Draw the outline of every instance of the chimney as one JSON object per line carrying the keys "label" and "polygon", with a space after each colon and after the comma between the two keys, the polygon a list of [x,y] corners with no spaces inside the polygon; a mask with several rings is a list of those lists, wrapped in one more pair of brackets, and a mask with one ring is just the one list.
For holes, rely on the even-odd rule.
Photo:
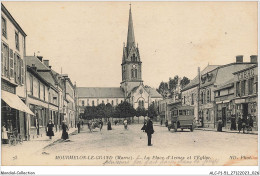
{"label": "chimney", "polygon": [[253,63],[257,63],[258,61],[257,62],[258,56],[256,55],[251,55],[250,58],[250,62]]}
{"label": "chimney", "polygon": [[43,56],[37,56],[37,57],[42,63]]}
{"label": "chimney", "polygon": [[243,55],[239,55],[237,56],[236,57],[236,63],[243,63]]}
{"label": "chimney", "polygon": [[45,67],[46,65],[49,69],[49,60],[43,60]]}

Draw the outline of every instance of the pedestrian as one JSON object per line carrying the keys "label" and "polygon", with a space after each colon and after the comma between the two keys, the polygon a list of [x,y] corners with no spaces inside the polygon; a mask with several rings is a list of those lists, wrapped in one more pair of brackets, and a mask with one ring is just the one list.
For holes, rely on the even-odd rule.
{"label": "pedestrian", "polygon": [[245,131],[247,124],[247,118],[244,117],[242,120],[242,125],[243,133],[245,133]]}
{"label": "pedestrian", "polygon": [[108,120],[107,125],[107,130],[112,130],[111,124],[110,120]]}
{"label": "pedestrian", "polygon": [[127,120],[125,119],[123,123],[124,125],[125,131],[127,128]]}
{"label": "pedestrian", "polygon": [[68,131],[69,130],[67,124],[66,126],[66,122],[65,119],[62,123],[62,137],[61,138],[65,140],[69,138],[67,130]]}
{"label": "pedestrian", "polygon": [[231,126],[230,130],[236,130],[236,121],[235,116],[233,113],[231,116]]}
{"label": "pedestrian", "polygon": [[152,134],[154,133],[153,124],[152,120],[148,117],[147,125],[145,131],[147,133],[148,141],[148,146],[152,146],[151,142]]}
{"label": "pedestrian", "polygon": [[77,123],[78,133],[80,133],[80,122]]}
{"label": "pedestrian", "polygon": [[8,137],[7,132],[6,125],[4,122],[1,129],[1,132],[2,136],[1,134],[2,144],[7,144],[8,142]]}
{"label": "pedestrian", "polygon": [[167,128],[168,126],[168,120],[166,120],[165,125]]}
{"label": "pedestrian", "polygon": [[49,139],[52,139],[52,135],[53,137],[54,135],[53,129],[54,125],[52,122],[52,120],[49,120],[49,123],[47,125],[47,130],[46,128],[47,136],[49,136]]}
{"label": "pedestrian", "polygon": [[160,124],[162,127],[163,122],[162,118]]}
{"label": "pedestrian", "polygon": [[100,131],[101,131],[103,126],[103,122],[102,119],[100,119],[99,124]]}
{"label": "pedestrian", "polygon": [[222,120],[223,119],[219,118],[218,123],[217,131],[220,132],[222,132]]}
{"label": "pedestrian", "polygon": [[84,124],[82,119],[81,124],[83,128],[83,126]]}
{"label": "pedestrian", "polygon": [[240,114],[239,116],[237,124],[238,122],[238,128],[239,134],[242,128],[242,120]]}

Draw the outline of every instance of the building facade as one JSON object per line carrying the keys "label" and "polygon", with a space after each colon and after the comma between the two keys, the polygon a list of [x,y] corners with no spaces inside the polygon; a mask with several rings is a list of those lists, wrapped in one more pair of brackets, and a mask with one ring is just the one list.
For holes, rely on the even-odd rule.
{"label": "building facade", "polygon": [[1,68],[1,96],[2,94],[1,118],[2,126],[5,127],[9,134],[17,133],[21,135],[23,139],[27,139],[28,135],[28,126],[26,118],[26,114],[35,115],[26,105],[26,96],[25,73],[25,63],[24,58],[26,50],[25,49],[25,43],[26,35],[23,30],[11,15],[2,3],[1,5]]}

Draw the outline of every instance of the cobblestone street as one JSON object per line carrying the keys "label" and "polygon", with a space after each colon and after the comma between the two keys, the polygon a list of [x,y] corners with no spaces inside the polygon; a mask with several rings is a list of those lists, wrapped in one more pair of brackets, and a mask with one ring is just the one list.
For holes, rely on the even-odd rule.
{"label": "cobblestone street", "polygon": [[[143,165],[247,165],[249,163],[257,165],[258,160],[257,155],[257,135],[218,132],[212,131],[207,131],[195,130],[193,133],[188,130],[173,132],[169,132],[167,128],[155,124],[154,127],[155,132],[152,138],[153,147],[147,147],[147,138],[146,134],[140,130],[142,125],[137,124],[133,125],[129,125],[129,129],[125,131],[122,125],[116,126],[112,126],[113,130],[109,131],[104,126],[101,132],[96,128],[92,133],[88,130],[86,124],[80,134],[73,133],[68,141],[59,140],[45,147],[46,143],[42,143],[42,149],[23,156],[21,155],[17,158],[12,160],[9,164],[24,165],[26,159],[26,165],[80,165]],[[12,159],[9,157],[17,155],[14,153],[8,157],[3,158]],[[39,146],[41,142],[31,144]],[[35,146],[31,145],[32,150],[25,151],[33,151]],[[5,155],[4,147],[2,154]]]}

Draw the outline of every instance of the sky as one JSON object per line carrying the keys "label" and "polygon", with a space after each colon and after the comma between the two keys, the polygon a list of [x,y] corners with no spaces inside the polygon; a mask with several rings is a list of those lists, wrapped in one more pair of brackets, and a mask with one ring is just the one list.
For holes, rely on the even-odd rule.
{"label": "sky", "polygon": [[[209,65],[221,65],[235,62],[236,55],[244,55],[244,61],[250,61],[250,55],[257,55],[257,2],[132,2],[132,10],[135,38],[139,48],[142,64],[142,77],[145,85],[157,88],[161,81],[167,81],[176,75],[183,76],[193,79],[197,75],[198,66],[202,69]],[[72,81],[80,87],[119,87],[121,80],[121,66],[124,41],[126,44],[129,12],[129,2],[2,2],[22,28],[27,35],[26,40],[26,54],[30,56],[35,54],[43,56],[43,59],[48,59],[53,69],[59,73],[68,74]]]}

